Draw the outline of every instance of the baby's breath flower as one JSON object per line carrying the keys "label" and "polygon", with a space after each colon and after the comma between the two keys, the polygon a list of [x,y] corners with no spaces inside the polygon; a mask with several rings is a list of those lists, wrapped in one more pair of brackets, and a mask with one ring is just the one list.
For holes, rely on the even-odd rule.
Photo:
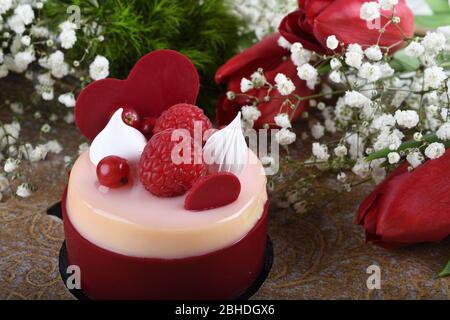
{"label": "baby's breath flower", "polygon": [[374,82],[378,80],[382,77],[382,74],[379,66],[375,64],[367,63],[363,63],[360,69],[358,74],[361,78],[365,79],[370,82]]}
{"label": "baby's breath flower", "polygon": [[68,156],[64,156],[63,161],[64,159],[64,163],[66,167],[70,165],[72,162],[72,157]]}
{"label": "baby's breath flower", "polygon": [[445,46],[446,40],[444,35],[440,33],[434,32],[428,32],[426,36],[423,39],[421,43],[423,47],[424,47],[426,51],[432,54],[435,54],[443,50]]}
{"label": "baby's breath flower", "polygon": [[226,94],[227,99],[231,101],[235,100],[236,96],[236,94],[232,91],[228,91]]}
{"label": "baby's breath flower", "polygon": [[361,53],[357,52],[352,52],[348,51],[345,55],[345,60],[346,64],[352,67],[359,69],[362,63],[363,56]]}
{"label": "baby's breath flower", "polygon": [[296,134],[288,129],[284,128],[280,129],[275,135],[275,139],[277,143],[284,146],[284,145],[288,145],[294,143],[296,139]]}
{"label": "baby's breath flower", "polygon": [[324,136],[325,131],[325,127],[323,126],[318,122],[311,127],[311,135],[317,140]]}
{"label": "baby's breath flower", "polygon": [[440,128],[436,131],[436,135],[439,139],[444,140],[450,140],[450,123],[448,122],[445,123],[439,127]]}
{"label": "baby's breath flower", "polygon": [[344,99],[346,104],[351,107],[360,108],[371,104],[371,100],[362,94],[358,92],[353,90],[354,91],[347,91],[345,94]]}
{"label": "baby's breath flower", "polygon": [[79,145],[78,149],[78,153],[80,156],[83,152],[87,151],[88,147],[89,149],[89,144],[87,143],[83,143]]}
{"label": "baby's breath flower", "polygon": [[26,198],[32,195],[32,190],[31,186],[27,183],[22,183],[22,184],[18,186],[16,191],[16,195],[23,198]]}
{"label": "baby's breath flower", "polygon": [[44,160],[48,152],[48,148],[44,145],[37,145],[31,152],[29,155],[29,160],[32,162],[36,162],[42,160]]}
{"label": "baby's breath flower", "polygon": [[395,24],[399,24],[401,22],[401,18],[399,16],[396,16],[392,17],[392,22]]}
{"label": "baby's breath flower", "polygon": [[29,46],[31,43],[31,37],[27,35],[23,36],[22,36],[20,40],[23,45],[25,46]]}
{"label": "baby's breath flower", "polygon": [[388,155],[388,160],[390,164],[394,164],[399,162],[400,158],[400,157],[399,153],[395,152],[390,152]]}
{"label": "baby's breath flower", "polygon": [[28,25],[32,23],[35,17],[34,12],[32,8],[29,4],[21,4],[16,7],[14,11],[14,15],[18,17],[23,23],[24,25]]}
{"label": "baby's breath flower", "polygon": [[418,132],[415,132],[413,135],[413,139],[416,141],[422,141],[423,137],[422,133]]}
{"label": "baby's breath flower", "polygon": [[71,92],[67,92],[69,93],[61,94],[58,98],[58,100],[59,102],[67,107],[74,107],[76,102],[74,94]]}
{"label": "baby's breath flower", "polygon": [[380,16],[379,4],[374,1],[370,1],[372,2],[364,2],[360,9],[360,18],[368,22],[375,20],[373,19],[378,19]]}
{"label": "baby's breath flower", "polygon": [[436,159],[442,156],[445,152],[445,148],[444,144],[438,142],[434,142],[427,146],[427,147],[424,152],[427,157],[431,159]]}
{"label": "baby's breath flower", "polygon": [[282,73],[278,73],[275,78],[276,87],[280,94],[284,96],[290,95],[290,94],[296,90],[294,83],[283,74]]}
{"label": "baby's breath flower", "polygon": [[341,72],[337,70],[333,70],[329,75],[329,78],[332,82],[337,83],[341,83],[342,81],[342,79]]}
{"label": "baby's breath flower", "polygon": [[289,115],[285,113],[280,113],[274,117],[275,122],[279,127],[284,128],[289,128],[291,127],[291,123],[289,117]]}
{"label": "baby's breath flower", "polygon": [[0,15],[2,15],[8,11],[9,10],[10,10],[13,4],[12,0],[3,0],[1,1],[0,2]]}
{"label": "baby's breath flower", "polygon": [[7,159],[6,160],[4,166],[4,171],[8,173],[12,173],[12,172],[16,171],[20,163],[21,162],[17,159],[9,158]]}
{"label": "baby's breath flower", "polygon": [[22,115],[24,113],[24,109],[22,104],[18,102],[15,102],[10,104],[10,108],[14,113]]}
{"label": "baby's breath flower", "polygon": [[378,61],[382,59],[382,53],[379,47],[375,45],[368,48],[364,51],[365,54],[368,59],[374,61]]}
{"label": "baby's breath flower", "polygon": [[253,89],[254,87],[253,82],[246,78],[242,78],[240,84],[240,91],[243,93],[245,93]]}
{"label": "baby's breath flower", "polygon": [[261,113],[257,107],[253,106],[243,106],[241,109],[242,116],[244,120],[256,121],[261,115]]}
{"label": "baby's breath flower", "polygon": [[275,161],[273,157],[266,155],[262,157],[261,158],[261,162],[263,166],[268,167],[272,166],[273,165]]}
{"label": "baby's breath flower", "polygon": [[74,123],[74,119],[75,120],[73,112],[67,112],[63,119],[64,119],[64,120],[67,124],[71,124]]}
{"label": "baby's breath flower", "polygon": [[378,0],[381,8],[383,10],[391,10],[398,4],[398,0]]}
{"label": "baby's breath flower", "polygon": [[10,188],[10,185],[8,180],[5,176],[4,174],[0,174],[0,192],[4,192]]}
{"label": "baby's breath flower", "polygon": [[316,82],[318,78],[318,71],[313,66],[308,63],[305,63],[297,68],[297,73],[299,78],[306,81],[307,83],[308,88],[313,89],[314,89]]}
{"label": "baby's breath flower", "polygon": [[320,111],[321,111],[325,110],[326,106],[327,105],[323,102],[319,102],[317,105],[317,109]]}
{"label": "baby's breath flower", "polygon": [[46,133],[50,132],[51,128],[52,127],[48,124],[44,124],[41,128],[41,132]]}
{"label": "baby's breath flower", "polygon": [[45,144],[45,148],[50,152],[55,154],[59,154],[63,149],[63,148],[60,143],[56,140],[50,140]]}
{"label": "baby's breath flower", "polygon": [[348,152],[347,147],[344,145],[338,145],[338,146],[334,148],[334,152],[336,156],[342,158],[346,156]]}
{"label": "baby's breath flower", "polygon": [[109,62],[104,56],[98,55],[97,55],[92,63],[90,64],[89,69],[89,73],[90,77],[94,80],[98,80],[106,78],[109,74]]}
{"label": "baby's breath flower", "polygon": [[56,113],[52,113],[49,118],[50,123],[51,122],[54,122],[58,120],[58,115]]}
{"label": "baby's breath flower", "polygon": [[262,69],[260,69],[252,74],[251,76],[251,80],[255,88],[260,88],[265,85],[267,81],[265,77]]}
{"label": "baby's breath flower", "polygon": [[332,70],[336,70],[341,68],[342,64],[339,59],[336,58],[332,58],[330,61],[330,66]]}
{"label": "baby's breath flower", "polygon": [[425,87],[426,89],[430,88],[437,89],[441,86],[443,82],[446,78],[446,75],[442,67],[433,66],[426,69],[425,68],[424,75],[424,81]]}
{"label": "baby's breath flower", "polygon": [[355,164],[352,169],[352,171],[353,173],[361,178],[365,178],[370,174],[370,170],[369,163],[363,160],[364,159],[359,159]]}
{"label": "baby's breath flower", "polygon": [[409,164],[414,168],[415,168],[422,164],[424,160],[424,156],[423,155],[420,151],[416,150],[413,150],[407,155],[406,159]]}
{"label": "baby's breath flower", "polygon": [[409,129],[414,127],[418,124],[419,120],[419,116],[416,111],[412,110],[404,110],[406,111],[397,110],[394,116],[398,124],[399,125]]}
{"label": "baby's breath flower", "polygon": [[285,38],[281,36],[280,36],[277,41],[278,45],[283,48],[289,50],[291,46],[291,43]]}
{"label": "baby's breath flower", "polygon": [[331,35],[330,37],[329,35],[326,41],[326,44],[329,49],[333,50],[337,48],[339,44],[339,42],[335,35]]}
{"label": "baby's breath flower", "polygon": [[377,2],[373,1],[369,1],[371,2],[364,2],[360,9],[359,15],[361,19],[365,20],[368,22],[379,18],[380,16],[380,6]]}
{"label": "baby's breath flower", "polygon": [[337,180],[340,182],[345,183],[347,179],[347,176],[345,172],[340,172],[337,176]]}
{"label": "baby's breath flower", "polygon": [[296,66],[300,66],[304,64],[309,62],[312,56],[312,52],[308,50],[303,48],[302,44],[298,42],[296,42],[290,47],[291,55],[291,59],[294,65]]}
{"label": "baby's breath flower", "polygon": [[420,57],[423,53],[424,53],[425,49],[421,44],[415,41],[412,41],[405,49],[405,54],[411,57],[416,58]]}
{"label": "baby's breath flower", "polygon": [[328,148],[326,145],[315,142],[312,145],[312,154],[320,161],[327,161],[330,157],[329,153],[328,152]]}

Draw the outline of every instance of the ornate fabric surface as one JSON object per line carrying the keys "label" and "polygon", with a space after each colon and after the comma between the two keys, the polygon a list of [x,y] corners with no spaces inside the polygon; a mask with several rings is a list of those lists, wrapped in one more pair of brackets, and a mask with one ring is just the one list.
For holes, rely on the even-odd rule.
{"label": "ornate fabric surface", "polygon": [[[269,232],[274,245],[274,265],[268,278],[254,298],[275,299],[450,299],[450,278],[439,278],[438,274],[450,256],[450,238],[438,245],[420,245],[394,250],[385,250],[365,243],[363,229],[353,223],[358,204],[373,186],[367,185],[351,193],[347,193],[324,206],[320,212],[309,212],[302,216],[286,209],[270,209]],[[60,121],[52,124],[53,129],[49,136],[57,138],[65,147],[61,155],[50,155],[47,160],[30,165],[26,170],[33,170],[33,181],[38,184],[39,190],[27,200],[10,197],[0,203],[0,299],[73,299],[60,280],[58,269],[58,253],[64,237],[61,220],[46,215],[46,209],[59,200],[67,180],[67,172],[63,163],[63,155],[76,156],[78,144],[84,141],[73,125],[69,126]],[[19,96],[26,99],[29,92],[14,80],[2,81],[0,93],[1,102]],[[366,284],[368,276],[365,269],[373,263],[381,267],[381,290],[368,290]],[[41,126],[30,119],[22,121],[23,135],[29,135],[31,141],[37,141],[30,131]],[[2,109],[0,117],[5,122],[11,121],[11,115]]]}

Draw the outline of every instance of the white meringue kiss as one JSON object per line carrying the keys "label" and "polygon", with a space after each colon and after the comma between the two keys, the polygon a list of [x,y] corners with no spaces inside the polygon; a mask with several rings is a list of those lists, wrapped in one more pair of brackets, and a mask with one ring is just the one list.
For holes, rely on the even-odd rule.
{"label": "white meringue kiss", "polygon": [[241,118],[241,114],[240,111],[233,121],[229,125],[222,129],[217,131],[207,140],[203,150],[204,158],[207,164],[209,164],[209,172],[215,172],[222,171],[231,172],[237,175],[242,171],[248,162],[248,148],[242,131]]}
{"label": "white meringue kiss", "polygon": [[141,132],[134,128],[125,124],[122,119],[123,108],[119,108],[113,115],[106,126],[95,138],[91,144],[89,154],[91,162],[96,166],[104,157],[112,155],[118,156],[123,158],[130,162],[138,162],[141,154],[147,142],[146,138]]}

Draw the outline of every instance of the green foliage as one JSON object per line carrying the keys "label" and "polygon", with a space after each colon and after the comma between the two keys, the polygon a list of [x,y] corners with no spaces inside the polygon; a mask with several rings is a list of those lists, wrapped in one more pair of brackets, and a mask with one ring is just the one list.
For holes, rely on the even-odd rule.
{"label": "green foliage", "polygon": [[447,264],[444,268],[439,275],[441,277],[446,277],[450,276],[450,259]]}
{"label": "green foliage", "polygon": [[443,0],[425,0],[428,4],[433,12],[433,15],[427,16],[415,16],[415,24],[421,27],[436,29],[435,28],[446,25],[450,25],[450,8],[447,1]]}
{"label": "green foliage", "polygon": [[211,114],[214,105],[214,101],[220,93],[214,82],[214,74],[219,66],[236,53],[239,39],[238,32],[239,20],[231,14],[226,2],[221,0],[61,0],[48,0],[45,6],[45,15],[51,19],[52,25],[55,31],[59,23],[68,19],[67,6],[76,5],[81,8],[81,23],[82,29],[97,29],[98,33],[104,36],[104,41],[93,40],[80,31],[77,32],[78,40],[74,48],[67,52],[69,59],[91,62],[97,54],[103,55],[110,60],[111,77],[125,78],[130,69],[141,56],[151,51],[164,48],[178,50],[190,58],[198,70],[200,74],[202,84],[199,104]]}
{"label": "green foliage", "polygon": [[393,58],[390,62],[391,67],[395,70],[401,72],[413,71],[417,70],[420,66],[420,62],[417,58],[413,58],[409,56],[405,53],[404,49],[401,50],[395,53]]}

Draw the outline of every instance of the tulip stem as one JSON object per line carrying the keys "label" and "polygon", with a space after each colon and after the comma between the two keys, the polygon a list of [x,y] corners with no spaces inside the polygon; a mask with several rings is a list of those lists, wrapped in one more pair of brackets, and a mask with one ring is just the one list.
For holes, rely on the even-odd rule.
{"label": "tulip stem", "polygon": [[450,276],[450,259],[447,264],[444,268],[439,275],[441,277],[445,277]]}
{"label": "tulip stem", "polygon": [[318,98],[330,95],[334,95],[341,94],[346,92],[346,90],[339,90],[337,91],[330,92],[324,93],[316,94],[308,96],[304,96],[304,97],[298,95],[294,95],[294,96],[298,101],[302,101],[305,100]]}
{"label": "tulip stem", "polygon": [[376,152],[372,153],[365,158],[365,161],[369,162],[378,159],[387,157],[389,153],[394,152],[399,152],[414,148],[420,148],[424,142],[428,143],[439,142],[444,143],[446,148],[450,147],[450,141],[443,142],[434,133],[423,136],[423,140],[419,141],[412,140],[405,142],[399,146],[396,150],[390,150],[389,148],[385,148]]}

